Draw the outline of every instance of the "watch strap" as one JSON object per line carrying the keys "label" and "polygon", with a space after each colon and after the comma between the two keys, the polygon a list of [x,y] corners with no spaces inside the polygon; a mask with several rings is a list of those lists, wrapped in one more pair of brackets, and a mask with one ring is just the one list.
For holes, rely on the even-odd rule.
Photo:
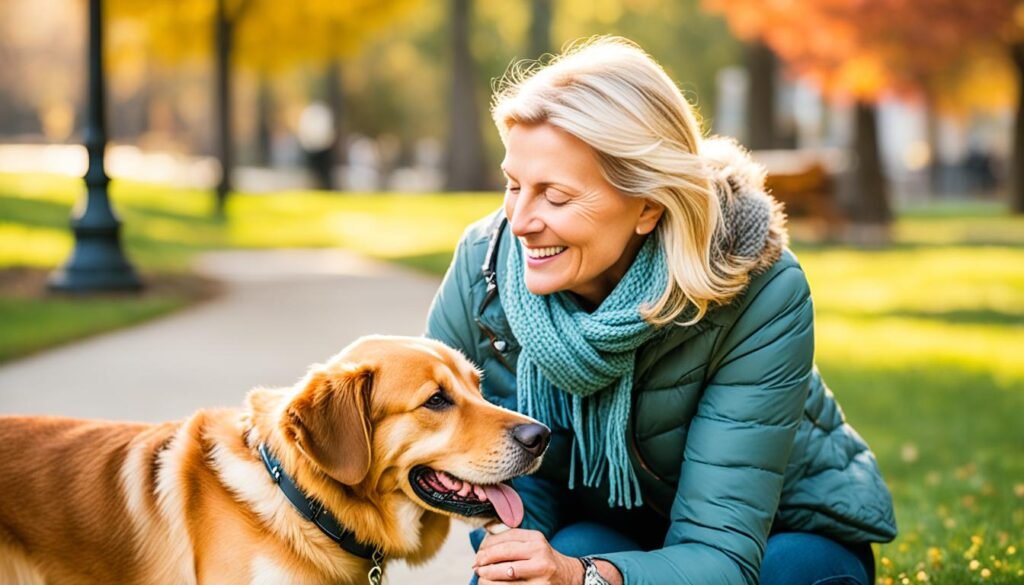
{"label": "watch strap", "polygon": [[584,578],[583,585],[610,585],[610,582],[603,577],[598,570],[593,557],[589,556],[584,556],[579,559],[583,565],[584,569]]}

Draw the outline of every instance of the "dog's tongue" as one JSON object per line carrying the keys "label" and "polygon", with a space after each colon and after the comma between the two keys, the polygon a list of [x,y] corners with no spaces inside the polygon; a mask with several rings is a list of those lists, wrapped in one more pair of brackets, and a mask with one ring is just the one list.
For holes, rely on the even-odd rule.
{"label": "dog's tongue", "polygon": [[488,500],[494,507],[502,523],[511,528],[517,528],[521,523],[524,516],[524,510],[521,498],[513,488],[505,484],[498,484],[496,485],[488,485],[482,486],[486,492]]}

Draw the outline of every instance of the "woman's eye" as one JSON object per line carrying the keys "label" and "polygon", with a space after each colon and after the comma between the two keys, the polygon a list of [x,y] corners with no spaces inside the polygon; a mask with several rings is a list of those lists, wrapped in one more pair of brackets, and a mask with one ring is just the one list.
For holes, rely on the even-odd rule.
{"label": "woman's eye", "polygon": [[571,199],[562,194],[558,193],[554,193],[548,192],[546,196],[547,201],[552,205],[556,206],[560,206],[565,205]]}
{"label": "woman's eye", "polygon": [[451,405],[451,403],[445,395],[441,392],[437,392],[428,399],[424,404],[425,407],[435,410],[443,409]]}
{"label": "woman's eye", "polygon": [[506,191],[507,191],[511,193],[518,193],[520,189],[519,187],[511,186],[506,186]]}

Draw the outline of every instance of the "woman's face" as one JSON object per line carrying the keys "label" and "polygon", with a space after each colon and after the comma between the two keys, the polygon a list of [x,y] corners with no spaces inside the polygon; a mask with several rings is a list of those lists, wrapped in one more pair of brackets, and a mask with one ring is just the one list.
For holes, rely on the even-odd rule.
{"label": "woman's face", "polygon": [[533,294],[544,295],[560,291],[570,291],[581,297],[587,310],[594,310],[611,293],[632,262],[643,243],[644,237],[654,229],[662,212],[662,206],[646,199],[622,194],[604,179],[594,150],[576,137],[550,124],[516,124],[509,131],[502,168],[507,180],[504,205],[511,229],[523,244],[525,252],[525,284]]}

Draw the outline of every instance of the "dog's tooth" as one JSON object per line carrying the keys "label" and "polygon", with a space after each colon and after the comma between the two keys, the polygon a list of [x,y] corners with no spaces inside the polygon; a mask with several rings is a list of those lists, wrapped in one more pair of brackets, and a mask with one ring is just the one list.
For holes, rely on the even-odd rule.
{"label": "dog's tooth", "polygon": [[438,476],[434,475],[428,479],[429,486],[438,491],[444,491],[448,488],[439,480]]}
{"label": "dog's tooth", "polygon": [[459,489],[458,494],[459,496],[464,497],[468,496],[469,493],[472,492],[474,485],[466,481],[463,486]]}
{"label": "dog's tooth", "polygon": [[438,475],[439,480],[447,489],[452,490],[459,490],[462,486],[462,482],[452,477],[448,474],[444,472],[440,472]]}
{"label": "dog's tooth", "polygon": [[474,485],[473,488],[474,493],[479,500],[483,502],[487,502],[487,496],[486,492],[483,487],[478,485]]}

